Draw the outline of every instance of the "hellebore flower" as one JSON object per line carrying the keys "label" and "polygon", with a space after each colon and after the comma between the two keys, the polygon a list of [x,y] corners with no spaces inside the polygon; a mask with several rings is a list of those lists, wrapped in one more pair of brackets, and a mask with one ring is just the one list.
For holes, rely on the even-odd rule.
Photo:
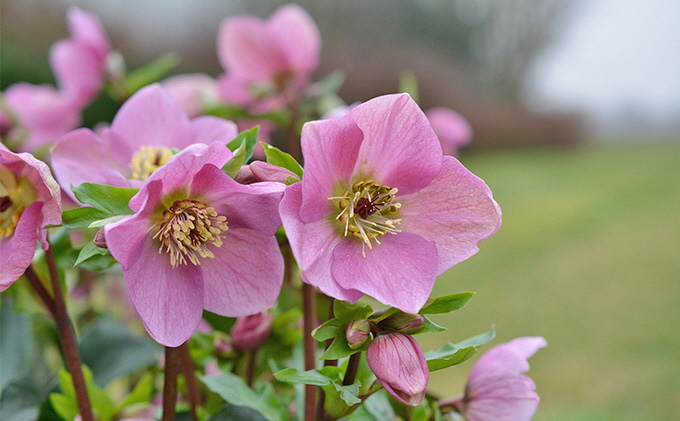
{"label": "hellebore flower", "polygon": [[305,161],[305,171],[301,182],[288,186],[280,209],[282,219],[292,250],[300,268],[303,281],[319,288],[323,293],[338,299],[355,302],[365,294],[407,313],[416,314],[428,298],[437,276],[478,251],[476,243],[492,235],[500,225],[500,211],[485,183],[466,169],[453,157],[442,155],[440,144],[424,114],[407,94],[382,96],[357,106],[344,117],[307,123],[302,130],[302,148]]}
{"label": "hellebore flower", "polygon": [[237,16],[228,18],[223,22],[218,36],[217,49],[219,61],[227,72],[220,80],[222,99],[235,105],[246,106],[268,94],[277,94],[289,89],[299,91],[307,85],[311,74],[318,66],[321,44],[319,30],[310,15],[298,5],[291,4],[279,7],[268,20],[264,21],[254,16]]}
{"label": "hellebore flower", "polygon": [[539,397],[535,391],[535,384],[530,378],[521,374],[529,370],[527,359],[533,355],[538,349],[545,347],[547,343],[543,337],[521,337],[500,345],[496,346],[484,354],[475,364],[471,370],[466,388],[465,394],[459,398],[448,401],[440,402],[440,408],[453,407],[470,421],[519,421],[530,420],[534,414],[539,404]]}
{"label": "hellebore flower", "polygon": [[459,149],[469,143],[472,138],[472,128],[464,117],[449,108],[443,107],[437,107],[427,110],[426,115],[433,129],[441,142],[443,153],[447,155],[457,156]]}
{"label": "hellebore flower", "polygon": [[171,76],[160,83],[182,107],[188,116],[192,118],[202,115],[205,103],[215,103],[218,99],[218,86],[216,80],[207,75],[199,73],[192,74],[183,74]]}
{"label": "hellebore flower", "polygon": [[12,153],[4,145],[0,144],[0,292],[5,290],[20,277],[31,263],[36,249],[36,241],[41,241],[45,250],[47,246],[45,226],[61,224],[61,198],[59,186],[52,176],[46,164],[27,153]]}
{"label": "hellebore flower", "polygon": [[269,336],[271,332],[274,316],[270,313],[265,311],[256,314],[240,317],[237,320],[230,332],[233,347],[241,351],[251,351],[262,345]]}
{"label": "hellebore flower", "polygon": [[194,143],[210,143],[216,140],[226,144],[237,135],[237,129],[233,122],[210,116],[203,116],[190,120],[180,105],[165,89],[156,84],[141,89],[123,104],[113,120],[110,128],[102,130],[100,135],[88,129],[78,129],[67,134],[59,140],[52,150],[51,158],[56,178],[68,194],[75,199],[69,186],[88,182],[111,185],[119,187],[140,187],[153,172],[166,163],[174,156],[173,149],[182,149]]}
{"label": "hellebore flower", "polygon": [[105,227],[107,248],[121,265],[130,298],[148,332],[157,342],[170,347],[178,346],[191,337],[199,324],[204,309],[224,316],[235,317],[257,313],[273,305],[278,296],[283,277],[283,260],[274,235],[280,225],[276,209],[281,198],[282,186],[278,183],[260,183],[246,186],[239,184],[219,169],[233,155],[220,141],[209,145],[197,144],[189,146],[156,171],[144,182],[139,193],[130,200],[129,206],[135,213]]}
{"label": "hellebore flower", "polygon": [[410,335],[392,332],[377,335],[375,339],[371,342],[366,352],[366,356],[369,367],[385,390],[401,403],[411,406],[418,406],[422,401],[425,394],[429,378],[429,372],[425,356],[416,340]]}

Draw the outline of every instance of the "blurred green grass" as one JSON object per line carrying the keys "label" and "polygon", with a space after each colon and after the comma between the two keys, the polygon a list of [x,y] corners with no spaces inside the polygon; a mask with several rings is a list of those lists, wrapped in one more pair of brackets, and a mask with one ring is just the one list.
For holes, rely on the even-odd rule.
{"label": "blurred green grass", "polygon": [[[487,347],[520,336],[544,335],[550,344],[532,357],[530,375],[535,381],[542,400],[534,420],[675,420],[680,412],[680,143],[628,145],[600,144],[569,150],[544,149],[501,151],[462,156],[461,161],[489,184],[503,211],[503,225],[496,235],[480,244],[481,252],[442,275],[435,286],[434,296],[460,291],[477,291],[471,303],[461,311],[434,319],[448,328],[447,332],[419,337],[425,350],[436,348],[447,341],[456,341],[483,332],[495,324],[497,338]],[[457,395],[462,392],[471,363],[433,373],[430,386],[441,397]]]}

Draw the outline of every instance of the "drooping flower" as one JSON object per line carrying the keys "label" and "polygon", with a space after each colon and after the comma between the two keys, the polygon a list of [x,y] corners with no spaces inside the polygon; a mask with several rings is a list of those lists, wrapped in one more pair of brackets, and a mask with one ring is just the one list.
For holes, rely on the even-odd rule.
{"label": "drooping flower", "polygon": [[41,241],[45,250],[47,246],[45,226],[61,224],[61,199],[59,186],[53,178],[46,164],[27,153],[12,153],[4,145],[0,144],[0,293],[6,289],[21,276],[32,261],[36,247],[36,242]]}
{"label": "drooping flower", "polygon": [[459,149],[469,143],[472,138],[472,128],[465,118],[458,113],[446,107],[435,107],[427,110],[426,115],[441,143],[443,152],[446,155],[457,156]]}
{"label": "drooping flower", "polygon": [[197,117],[203,114],[204,106],[209,103],[215,103],[218,99],[218,88],[217,81],[206,74],[198,73],[192,74],[183,74],[171,76],[160,83],[182,107],[188,116],[191,118]]}
{"label": "drooping flower", "polygon": [[237,349],[241,351],[251,351],[262,345],[269,336],[271,332],[274,316],[270,313],[265,311],[256,314],[239,317],[230,331],[232,339],[232,345]]}
{"label": "drooping flower", "polygon": [[[266,22],[254,16],[236,16],[228,18],[223,22],[218,37],[217,51],[219,60],[226,72],[220,79],[222,99],[230,103],[241,106],[248,106],[265,97],[274,98],[279,94],[287,90],[299,91],[307,85],[311,74],[318,66],[321,44],[319,31],[313,20],[305,10],[293,3],[278,8]],[[281,104],[283,97],[259,108],[268,109]]]}
{"label": "drooping flower", "polygon": [[257,313],[273,305],[278,296],[283,277],[283,260],[274,235],[281,223],[276,210],[282,194],[282,185],[278,183],[261,183],[241,185],[219,170],[232,155],[222,142],[214,142],[209,145],[197,144],[189,146],[148,177],[138,194],[131,199],[129,206],[135,213],[105,227],[106,243],[111,253],[121,265],[130,298],[149,334],[159,343],[172,347],[179,346],[190,337],[200,323],[203,309],[225,316],[236,317]]}
{"label": "drooping flower", "polygon": [[500,224],[500,211],[485,183],[466,169],[455,158],[442,155],[440,144],[424,114],[407,94],[382,96],[357,106],[344,117],[307,123],[302,130],[302,148],[305,161],[305,171],[302,181],[287,187],[280,211],[292,250],[300,268],[303,281],[317,287],[324,293],[338,299],[354,302],[366,294],[408,313],[416,314],[430,295],[436,276],[479,251],[476,244],[494,233]]}
{"label": "drooping flower", "polygon": [[124,187],[140,187],[147,178],[157,169],[169,161],[174,155],[173,149],[182,149],[194,143],[208,143],[219,141],[225,144],[232,140],[237,134],[237,128],[233,122],[210,116],[203,116],[190,120],[179,104],[164,88],[157,84],[143,88],[126,101],[115,116],[110,127],[98,134],[88,129],[78,129],[67,134],[58,141],[50,154],[56,178],[66,191],[73,197],[70,186],[88,182]]}
{"label": "drooping flower", "polygon": [[411,335],[393,332],[389,332],[377,335],[370,344],[366,352],[366,356],[369,367],[385,390],[396,399],[402,403],[411,406],[418,406],[423,400],[429,379],[429,372],[425,356],[416,340]]}
{"label": "drooping flower", "polygon": [[8,87],[3,94],[4,110],[0,110],[1,118],[11,123],[2,133],[6,143],[19,150],[32,152],[44,145],[48,145],[56,141],[62,135],[78,126],[81,112],[101,91],[106,73],[106,60],[110,47],[104,30],[96,16],[76,8],[71,8],[68,12],[68,25],[71,36],[67,39],[58,41],[50,49],[50,63],[59,88],[47,84],[37,85],[21,82]]}
{"label": "drooping flower", "polygon": [[464,395],[455,399],[440,402],[441,408],[452,407],[470,421],[527,421],[532,418],[539,404],[539,397],[535,391],[535,384],[530,378],[521,374],[529,370],[528,358],[548,344],[543,337],[521,337],[506,343],[498,345],[487,352],[477,361],[471,370]]}

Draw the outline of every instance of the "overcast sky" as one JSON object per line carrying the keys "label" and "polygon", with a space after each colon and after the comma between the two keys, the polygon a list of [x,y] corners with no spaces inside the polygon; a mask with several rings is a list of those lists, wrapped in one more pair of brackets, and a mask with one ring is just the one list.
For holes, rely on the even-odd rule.
{"label": "overcast sky", "polygon": [[532,97],[538,97],[564,108],[581,108],[606,119],[626,108],[634,108],[656,118],[680,117],[680,0],[596,0],[583,2],[571,26],[556,45],[542,59],[536,70]]}

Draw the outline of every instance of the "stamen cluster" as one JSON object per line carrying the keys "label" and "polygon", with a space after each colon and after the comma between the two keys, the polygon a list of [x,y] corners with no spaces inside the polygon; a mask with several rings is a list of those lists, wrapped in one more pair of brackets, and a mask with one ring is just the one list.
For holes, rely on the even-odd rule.
{"label": "stamen cluster", "polygon": [[14,233],[16,227],[26,206],[34,201],[34,192],[30,185],[22,178],[17,179],[12,172],[0,167],[0,238],[11,237]]}
{"label": "stamen cluster", "polygon": [[209,244],[219,247],[223,244],[222,233],[228,229],[226,217],[217,214],[214,208],[195,200],[181,200],[174,202],[172,206],[163,212],[162,220],[153,226],[161,226],[153,238],[158,238],[161,243],[159,254],[164,250],[170,254],[171,265],[174,269],[181,264],[187,265],[189,260],[193,265],[200,265],[199,257],[206,258],[213,258],[215,254],[208,248]]}
{"label": "stamen cluster", "polygon": [[131,178],[144,181],[154,172],[169,161],[174,155],[170,148],[161,146],[142,146],[133,156],[130,164],[131,174]]}
{"label": "stamen cluster", "polygon": [[335,218],[344,224],[344,236],[352,235],[363,240],[364,246],[372,249],[372,240],[380,245],[379,237],[387,233],[394,234],[401,232],[396,227],[402,220],[394,217],[402,204],[394,201],[398,189],[375,184],[373,180],[362,180],[354,184],[351,191],[345,191],[342,196],[328,198],[332,200],[339,200],[338,205],[340,212]]}

